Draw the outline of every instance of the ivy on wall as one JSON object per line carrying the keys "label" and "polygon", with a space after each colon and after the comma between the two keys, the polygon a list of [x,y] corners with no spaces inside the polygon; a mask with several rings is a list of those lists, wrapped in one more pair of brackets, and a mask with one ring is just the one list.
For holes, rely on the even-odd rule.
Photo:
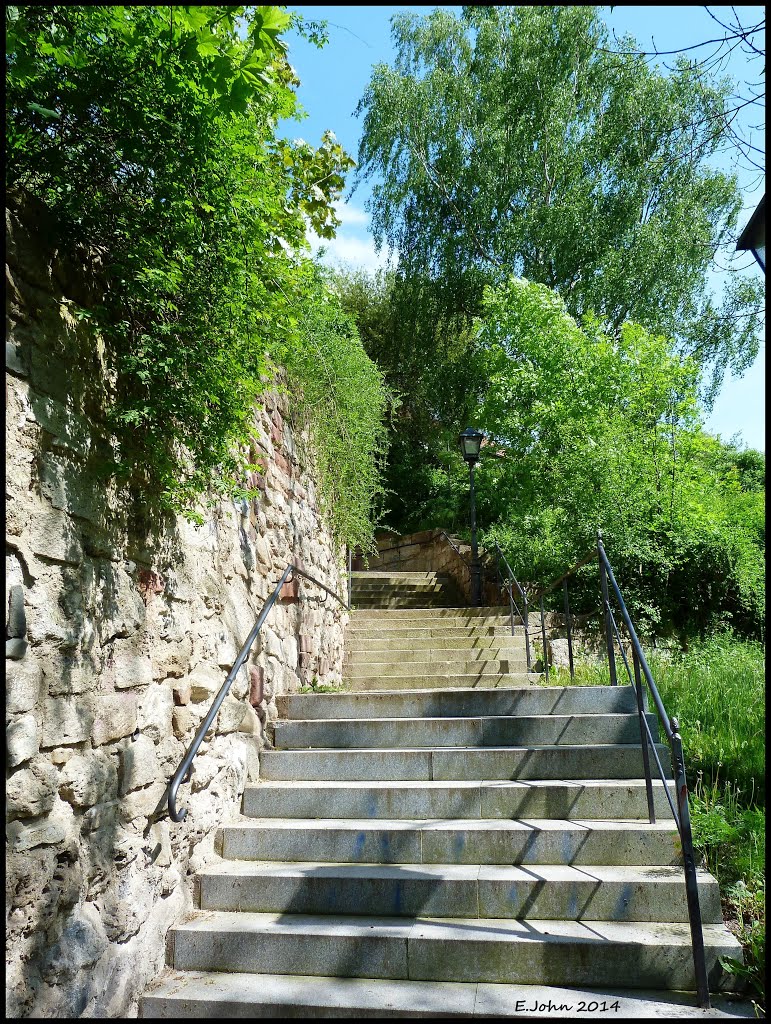
{"label": "ivy on wall", "polygon": [[116,460],[104,469],[168,511],[196,518],[201,497],[241,493],[248,462],[250,422],[255,399],[282,360],[311,431],[321,470],[323,498],[339,540],[369,545],[386,394],[381,375],[365,355],[355,330],[303,253],[308,224],[322,237],[331,237],[338,223],[333,206],[353,162],[329,132],[318,147],[277,137],[277,120],[296,114],[295,80],[281,35],[293,22],[316,42],[323,43],[323,28],[277,7],[205,6],[25,6],[7,7],[7,186],[40,198],[54,214],[60,246],[82,244],[101,253],[109,286],[100,305],[80,311],[102,338],[113,387],[110,419],[120,443]]}

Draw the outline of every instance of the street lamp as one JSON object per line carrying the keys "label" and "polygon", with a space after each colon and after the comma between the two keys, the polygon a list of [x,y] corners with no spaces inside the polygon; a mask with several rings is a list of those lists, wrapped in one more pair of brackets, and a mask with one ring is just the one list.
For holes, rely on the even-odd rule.
{"label": "street lamp", "polygon": [[469,427],[459,435],[458,439],[462,455],[469,467],[470,479],[470,513],[472,560],[471,568],[472,578],[472,603],[476,606],[481,606],[481,575],[477,543],[474,480],[474,467],[479,458],[481,445],[484,435],[480,432]]}

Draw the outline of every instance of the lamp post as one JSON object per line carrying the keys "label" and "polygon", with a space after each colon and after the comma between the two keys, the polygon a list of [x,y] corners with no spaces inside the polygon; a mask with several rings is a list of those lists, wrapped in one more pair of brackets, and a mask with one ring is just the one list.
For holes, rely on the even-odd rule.
{"label": "lamp post", "polygon": [[472,576],[472,601],[474,606],[481,606],[482,601],[481,592],[481,573],[478,555],[476,528],[476,518],[474,480],[474,467],[479,458],[481,445],[484,435],[480,432],[469,427],[460,434],[458,439],[463,457],[469,467],[470,479],[470,515],[472,558],[471,572]]}

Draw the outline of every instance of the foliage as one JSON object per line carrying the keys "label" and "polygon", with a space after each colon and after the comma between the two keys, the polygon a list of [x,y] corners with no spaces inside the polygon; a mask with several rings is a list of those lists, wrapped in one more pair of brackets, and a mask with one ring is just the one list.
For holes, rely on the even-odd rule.
{"label": "foliage", "polygon": [[[645,647],[646,656],[667,713],[678,719],[686,757],[688,778],[705,807],[718,803],[729,809],[728,819],[734,819],[736,807],[748,809],[765,806],[765,727],[759,711],[765,700],[764,647],[759,643],[740,639],[730,632],[717,634],[691,644],[687,650],[677,650],[664,654]],[[607,664],[577,661],[574,685],[609,685]],[[550,674],[553,685],[566,685],[570,678],[564,670]],[[763,864],[762,850],[754,855],[755,867]],[[625,671],[617,657],[621,681],[626,681]]]}
{"label": "foliage", "polygon": [[287,370],[293,408],[303,415],[312,437],[315,462],[320,477],[322,503],[332,534],[364,549],[373,547],[372,527],[373,513],[382,493],[381,468],[386,448],[386,431],[382,413],[390,398],[380,372],[364,351],[352,317],[346,313],[318,270],[307,264],[305,270],[307,281],[303,289],[303,299],[293,315],[297,318],[297,334],[276,349],[276,357]]}
{"label": "foliage", "polygon": [[391,22],[397,54],[394,66],[376,65],[357,111],[363,118],[358,174],[377,178],[370,205],[376,238],[398,252],[400,273],[427,291],[415,342],[425,356],[431,351],[436,303],[447,317],[475,315],[484,284],[499,284],[513,273],[556,289],[577,318],[593,311],[612,334],[628,319],[677,340],[679,353],[693,354],[718,385],[727,365],[739,374],[751,364],[758,350],[758,317],[763,313],[759,278],[736,279],[718,307],[707,285],[707,272],[720,246],[731,247],[742,199],[735,180],[707,163],[729,130],[729,80],[716,80],[680,57],[669,75],[649,66],[631,38],[620,41],[623,52],[611,53],[597,7],[464,7],[462,17],[441,9],[421,17],[402,13]]}
{"label": "foliage", "polygon": [[[561,299],[544,286],[513,279],[502,287],[487,290],[476,355],[486,382],[474,420],[489,436],[488,453],[478,466],[478,505],[485,538],[499,540],[519,580],[543,584],[591,551],[600,527],[610,559],[635,617],[646,630],[706,633],[722,622],[753,633],[761,629],[764,615],[763,491],[744,489],[755,484],[752,468],[743,474],[733,460],[746,457],[702,432],[696,393],[697,368],[694,362],[677,358],[668,340],[627,321],[613,337],[590,315],[580,325],[568,314]],[[580,574],[575,610],[594,608],[597,598],[594,569]]]}
{"label": "foliage", "polygon": [[[115,465],[106,468],[157,498],[163,508],[195,514],[194,507],[205,490],[236,493],[245,471],[254,397],[266,387],[278,352],[297,351],[308,341],[296,308],[325,301],[301,257],[308,223],[320,236],[331,237],[338,222],[333,207],[352,161],[329,132],[318,147],[277,137],[276,122],[296,112],[295,80],[281,36],[293,19],[282,8],[226,6],[24,6],[7,7],[8,185],[39,197],[54,212],[60,246],[83,245],[101,252],[109,286],[102,307],[84,311],[104,338],[109,375],[114,382],[112,418],[121,443]],[[362,537],[365,486],[355,493],[331,488],[343,505],[342,520],[357,524],[351,539]],[[322,43],[324,27],[296,19],[308,36]],[[331,435],[328,408],[319,419],[318,437]],[[374,370],[360,357],[356,366],[370,380]],[[373,390],[363,387],[375,403],[367,417],[382,411]],[[355,457],[373,460],[359,444]]]}
{"label": "foliage", "polygon": [[[667,713],[679,720],[690,792],[690,815],[695,846],[720,884],[724,912],[743,948],[745,964],[725,958],[724,969],[749,983],[761,1004],[765,1002],[765,729],[760,711],[765,699],[764,648],[759,644],[741,640],[726,632],[693,644],[689,650],[666,655],[645,651]],[[566,670],[551,671],[549,682],[553,685],[609,685],[607,663],[586,662],[577,657],[575,678],[571,680]]]}

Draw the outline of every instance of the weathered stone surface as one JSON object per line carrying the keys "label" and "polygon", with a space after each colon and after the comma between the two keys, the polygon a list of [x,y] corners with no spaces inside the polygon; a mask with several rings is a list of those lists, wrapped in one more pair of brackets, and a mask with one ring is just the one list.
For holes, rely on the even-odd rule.
{"label": "weathered stone surface", "polygon": [[77,565],[81,563],[83,558],[82,546],[73,523],[65,513],[49,507],[41,506],[32,510],[28,532],[31,550],[37,555],[49,560]]}
{"label": "weathered stone surface", "polygon": [[6,641],[6,659],[19,660],[23,658],[27,652],[28,646],[27,641],[21,638],[13,638]]}
{"label": "weathered stone surface", "polygon": [[215,724],[217,733],[230,733],[237,730],[246,716],[247,712],[248,704],[229,695],[223,702],[219,710]]}
{"label": "weathered stone surface", "polygon": [[96,698],[94,709],[95,713],[91,735],[94,744],[98,746],[113,740],[122,738],[131,734],[137,729],[137,694],[129,692]]}
{"label": "weathered stone surface", "polygon": [[[42,206],[31,229],[23,231],[12,213],[10,331],[12,375],[8,377],[7,540],[7,638],[12,644],[7,693],[9,796],[8,861],[13,878],[9,890],[9,1001],[25,1017],[133,1016],[141,989],[162,968],[164,930],[190,906],[189,873],[214,858],[214,828],[237,812],[246,778],[257,781],[264,725],[276,717],[272,694],[298,688],[296,637],[325,631],[340,640],[343,624],[339,613],[314,601],[278,602],[271,611],[267,644],[252,651],[253,667],[265,676],[258,695],[244,666],[202,745],[193,784],[184,786],[180,805],[191,808],[187,820],[171,827],[164,817],[168,783],[287,560],[299,561],[336,587],[335,553],[315,509],[315,487],[307,466],[299,460],[286,400],[274,396],[254,415],[255,452],[269,471],[251,478],[260,499],[207,510],[203,527],[131,506],[124,491],[99,477],[92,467],[111,457],[111,437],[98,405],[108,400],[100,337],[73,317],[72,302],[99,301],[98,288],[81,280],[76,252],[54,254]],[[339,645],[325,640],[324,656],[338,657]]]}
{"label": "weathered stone surface", "polygon": [[[96,525],[102,521],[105,512],[103,494],[98,491],[96,482],[85,476],[77,462],[65,456],[51,452],[45,455],[41,461],[39,477],[39,485],[42,492],[50,502],[53,508],[59,509],[71,516],[88,520]],[[79,446],[66,442],[68,446],[85,455],[90,447],[90,440],[86,436]]]}
{"label": "weathered stone surface", "polygon": [[6,812],[9,819],[38,816],[51,810],[56,801],[58,777],[58,770],[45,758],[36,755],[27,767],[16,772],[6,781]]}
{"label": "weathered stone surface", "polygon": [[190,686],[191,700],[195,703],[203,701],[209,701],[218,692],[225,680],[225,673],[218,669],[205,665],[198,665],[190,674],[185,681]]}
{"label": "weathered stone surface", "polygon": [[158,767],[155,744],[148,737],[140,735],[135,740],[124,743],[120,749],[120,795],[122,796],[131,791],[150,784],[156,779]]}
{"label": "weathered stone surface", "polygon": [[139,729],[154,742],[159,742],[171,733],[172,728],[173,692],[167,683],[154,683],[147,690],[143,696],[139,708],[137,721]]}
{"label": "weathered stone surface", "polygon": [[42,746],[56,746],[81,742],[89,737],[94,719],[93,706],[80,699],[68,697],[46,699],[43,709],[43,725]]}
{"label": "weathered stone surface", "polygon": [[177,706],[189,704],[191,702],[192,688],[189,679],[185,679],[175,682],[172,689],[174,702]]}
{"label": "weathered stone surface", "polygon": [[167,787],[166,782],[157,782],[147,787],[136,790],[123,798],[120,805],[120,813],[123,821],[130,821],[139,817],[148,817],[156,811],[164,797]]}
{"label": "weathered stone surface", "polygon": [[193,649],[192,642],[189,636],[183,636],[176,642],[167,642],[154,646],[151,652],[151,658],[153,669],[153,677],[157,680],[173,677],[178,678],[184,676],[189,670]]}
{"label": "weathered stone surface", "polygon": [[58,801],[51,812],[45,817],[31,822],[13,821],[9,823],[6,830],[10,852],[21,853],[39,846],[56,844],[62,846],[72,842],[75,835],[75,825],[72,809],[62,801]]}
{"label": "weathered stone surface", "polygon": [[556,668],[569,668],[570,664],[568,640],[560,638],[555,638],[547,641],[548,645],[550,664]]}
{"label": "weathered stone surface", "polygon": [[199,719],[193,713],[192,709],[188,706],[180,706],[173,709],[172,724],[174,735],[177,739],[184,739],[189,736],[192,732]]}
{"label": "weathered stone surface", "polygon": [[118,689],[141,687],[148,685],[153,681],[152,663],[149,651],[138,644],[135,636],[127,639],[116,639],[113,644],[112,657],[112,670],[114,674],[115,686]]}
{"label": "weathered stone surface", "polygon": [[116,795],[117,787],[117,772],[115,759],[103,751],[88,751],[82,754],[76,754],[68,759],[62,770],[59,782],[60,796],[78,808],[90,807]]}
{"label": "weathered stone surface", "polygon": [[24,638],[27,630],[26,617],[24,606],[24,588],[20,585],[15,585],[10,588],[8,601],[7,638]]}
{"label": "weathered stone surface", "polygon": [[10,768],[18,766],[31,758],[38,753],[42,732],[36,715],[30,712],[19,717],[10,722],[6,729],[6,739],[7,763]]}
{"label": "weathered stone surface", "polygon": [[20,661],[12,661],[6,665],[6,716],[27,712],[39,705],[42,695],[43,678],[41,665],[30,656]]}

